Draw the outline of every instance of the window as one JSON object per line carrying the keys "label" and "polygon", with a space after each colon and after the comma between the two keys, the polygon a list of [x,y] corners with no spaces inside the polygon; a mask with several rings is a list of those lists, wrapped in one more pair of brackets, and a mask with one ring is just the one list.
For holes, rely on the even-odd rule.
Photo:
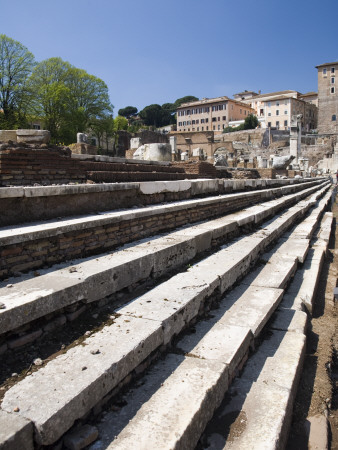
{"label": "window", "polygon": [[224,121],[226,121],[226,116],[223,116],[222,119]]}
{"label": "window", "polygon": [[233,111],[233,105],[232,103],[231,108]]}
{"label": "window", "polygon": [[336,115],[332,115],[332,121],[336,121]]}
{"label": "window", "polygon": [[201,123],[204,123],[205,121],[205,119],[201,119]]}
{"label": "window", "polygon": [[288,100],[285,100],[284,104],[287,105],[288,104]]}
{"label": "window", "polygon": [[218,130],[220,130],[220,125],[218,125]]}
{"label": "window", "polygon": [[247,113],[246,109],[244,112],[245,116]]}
{"label": "window", "polygon": [[278,117],[279,113],[279,110],[276,110],[276,114]]}
{"label": "window", "polygon": [[199,119],[197,119],[196,122],[196,124],[199,124]]}
{"label": "window", "polygon": [[242,114],[242,109],[240,109],[240,114]]}
{"label": "window", "polygon": [[287,127],[288,125],[288,121],[286,120],[284,120],[284,126]]}
{"label": "window", "polygon": [[192,124],[194,125],[195,124],[195,120],[192,120]]}
{"label": "window", "polygon": [[333,66],[331,69],[331,73],[335,73],[335,68]]}
{"label": "window", "polygon": [[264,109],[260,109],[260,116],[264,116]]}
{"label": "window", "polygon": [[271,102],[269,100],[268,105],[268,107],[271,107]]}
{"label": "window", "polygon": [[212,117],[212,122],[216,122],[217,120],[217,118],[215,116],[213,119]]}
{"label": "window", "polygon": [[199,131],[199,127],[197,127],[197,131]]}
{"label": "window", "polygon": [[209,129],[208,125],[207,127],[206,125],[206,131],[210,130]]}
{"label": "window", "polygon": [[279,101],[276,101],[276,106],[279,106],[280,105]]}
{"label": "window", "polygon": [[288,113],[287,109],[286,111],[285,109],[284,114],[287,115]]}
{"label": "window", "polygon": [[280,123],[279,125],[279,121],[276,121],[276,128],[279,129]]}
{"label": "window", "polygon": [[271,112],[268,112],[268,116],[271,116]]}
{"label": "window", "polygon": [[212,111],[216,111],[216,106],[212,106]]}
{"label": "window", "polygon": [[40,125],[38,124],[33,124],[33,129],[38,130],[40,130]]}
{"label": "window", "polygon": [[334,84],[335,82],[335,77],[331,77],[331,83]]}
{"label": "window", "polygon": [[201,130],[202,131],[204,131],[204,127],[202,125]]}
{"label": "window", "polygon": [[182,126],[182,122],[178,122],[180,123],[177,125]]}
{"label": "window", "polygon": [[191,111],[189,110],[187,110],[186,114],[187,112],[187,115],[190,115]]}
{"label": "window", "polygon": [[213,125],[213,130],[215,130],[215,125]]}
{"label": "window", "polygon": [[218,121],[220,121],[220,117],[218,117]]}
{"label": "window", "polygon": [[183,126],[187,126],[185,125],[187,124],[185,120],[183,123]]}
{"label": "window", "polygon": [[325,68],[323,68],[323,73],[322,71],[324,77],[325,76],[327,75],[327,69]]}
{"label": "window", "polygon": [[271,122],[268,122],[268,127],[271,128]]}
{"label": "window", "polygon": [[205,121],[205,123],[208,123],[208,118],[206,118]]}
{"label": "window", "polygon": [[334,94],[335,92],[335,87],[331,87],[331,91],[330,89],[331,94]]}

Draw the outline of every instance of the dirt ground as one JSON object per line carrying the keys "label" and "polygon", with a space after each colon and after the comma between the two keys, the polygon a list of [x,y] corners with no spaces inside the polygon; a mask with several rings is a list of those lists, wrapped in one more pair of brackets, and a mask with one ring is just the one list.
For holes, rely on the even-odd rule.
{"label": "dirt ground", "polygon": [[[337,305],[338,300],[334,301],[333,292],[337,285],[338,269],[338,195],[332,209],[334,220],[327,258],[324,264],[316,296],[316,300],[307,341],[307,349],[304,367],[294,407],[293,418],[287,449],[298,450],[317,448],[327,448],[333,450],[338,450],[338,393],[337,389],[338,373],[338,348]],[[309,419],[316,416],[326,417],[328,421],[328,447],[316,446],[309,438]],[[325,436],[325,420],[323,426],[315,430],[315,434],[322,435],[317,438]]]}

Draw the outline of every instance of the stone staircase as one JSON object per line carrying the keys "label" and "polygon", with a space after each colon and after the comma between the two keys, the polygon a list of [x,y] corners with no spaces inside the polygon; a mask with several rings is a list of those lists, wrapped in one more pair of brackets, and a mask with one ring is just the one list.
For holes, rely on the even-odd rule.
{"label": "stone staircase", "polygon": [[[332,213],[325,213],[331,197],[331,185],[324,179],[317,179],[271,188],[239,194],[209,195],[200,198],[109,213],[7,227],[0,230],[1,251],[13,257],[39,252],[31,261],[39,261],[39,265],[23,267],[19,274],[14,264],[0,284],[0,367],[7,367],[1,372],[0,448],[9,449],[58,448],[124,449],[175,448],[284,448],[304,352],[306,326],[331,229]],[[100,243],[89,254],[82,250],[93,235],[103,236]],[[59,243],[59,260],[47,261],[56,239]],[[110,243],[105,231],[109,226],[111,235],[118,233],[118,242]]]}

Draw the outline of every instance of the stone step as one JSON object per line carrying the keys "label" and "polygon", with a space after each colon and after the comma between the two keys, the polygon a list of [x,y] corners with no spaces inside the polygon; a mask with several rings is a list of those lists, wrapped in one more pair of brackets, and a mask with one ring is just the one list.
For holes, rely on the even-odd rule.
{"label": "stone step", "polygon": [[[114,323],[91,335],[79,346],[73,347],[21,381],[8,390],[1,405],[2,409],[32,421],[35,428],[35,438],[39,444],[48,445],[58,440],[72,425],[74,421],[85,415],[120,383],[150,355],[167,344],[196,318],[202,309],[208,308],[208,299],[216,294],[220,296],[247,272],[268,243],[270,234],[279,235],[278,229],[284,229],[284,224],[297,219],[307,207],[306,201],[302,206],[294,206],[278,218],[278,226],[271,222],[264,228],[266,235],[260,231],[249,236],[235,240],[233,244],[226,247],[192,267],[186,272],[177,275],[119,309]],[[276,307],[280,299],[282,290],[273,288],[271,292],[269,313]],[[224,378],[230,378],[228,373],[217,371],[217,380],[214,393],[219,392],[218,387]],[[253,336],[261,326],[252,322]],[[239,348],[235,355],[239,358],[243,350]],[[40,402],[35,402],[37,397],[43,400],[43,408]],[[250,338],[246,337],[246,342],[250,342]]]}
{"label": "stone step", "polygon": [[99,211],[110,211],[123,208],[129,208],[189,199],[208,196],[215,196],[244,191],[276,189],[274,196],[282,195],[280,189],[285,188],[282,193],[287,194],[327,182],[327,178],[314,179],[258,179],[238,180],[216,179],[207,179],[172,181],[87,184],[58,185],[50,186],[0,187],[0,209],[7,212],[0,216],[0,225],[3,226],[62,217],[71,217],[76,215],[95,214]]}
{"label": "stone step", "polygon": [[[298,260],[297,254],[290,258],[287,246],[278,247],[278,259],[271,255],[266,266],[275,277],[271,286],[255,285],[256,278],[246,277],[238,287],[225,296],[218,308],[211,311],[211,318],[201,321],[175,345],[175,356],[170,354],[151,369],[137,386],[128,391],[122,398],[122,408],[107,412],[101,422],[97,424],[99,431],[99,440],[90,449],[130,449],[136,440],[140,449],[156,448],[165,449],[179,448],[193,449],[211,414],[220,405],[220,399],[249,356],[250,349],[280,303],[284,290],[279,288],[286,285],[285,274],[275,268],[281,256],[293,266]],[[281,309],[271,326],[271,337],[260,346],[253,358],[248,361],[240,382],[236,380],[229,394],[237,398],[226,406],[233,417],[243,406],[251,427],[258,416],[255,402],[261,401],[264,415],[268,409],[262,401],[268,400],[270,395],[273,403],[272,411],[275,423],[271,424],[271,417],[263,426],[263,431],[259,437],[271,436],[271,449],[283,438],[283,432],[288,426],[287,417],[291,415],[293,397],[296,389],[305,348],[305,331],[307,315],[300,311],[292,311],[292,317]],[[242,448],[265,448],[261,439],[258,446],[247,438]],[[215,387],[215,373],[209,374],[210,364],[219,365]],[[196,379],[192,376],[197,364],[198,368]],[[244,404],[245,396],[250,389],[250,396]],[[193,368],[188,370],[189,362]],[[292,274],[289,270],[288,281]],[[239,384],[240,394],[236,390]],[[180,359],[177,353],[183,354]]]}
{"label": "stone step", "polygon": [[[292,415],[292,410],[304,358],[307,323],[307,315],[303,310],[305,305],[308,310],[307,300],[315,295],[315,285],[322,267],[318,263],[328,244],[332,220],[332,213],[325,213],[313,244],[316,250],[309,252],[303,265],[298,271],[282,300],[269,325],[269,330],[262,344],[246,365],[241,377],[237,379],[228,391],[219,409],[206,429],[201,441],[201,448],[226,449],[276,449],[285,448]],[[322,249],[320,255],[314,256],[318,248]]]}
{"label": "stone step", "polygon": [[[299,193],[287,193],[295,189],[295,186],[287,186],[282,188],[227,195],[175,202],[169,204],[138,208],[80,217],[57,220],[4,228],[0,230],[0,280],[18,272],[25,272],[56,264],[64,261],[101,253],[116,248],[122,244],[144,238],[165,231],[169,231],[181,225],[191,224],[202,220],[215,218],[242,208],[249,207],[255,203],[269,200],[268,205],[275,196],[279,196],[275,211],[280,207],[290,205],[305,196],[315,191],[320,187],[328,189],[330,184],[325,183],[309,187],[305,184],[296,187],[303,188]],[[265,218],[263,212],[261,219]]]}
{"label": "stone step", "polygon": [[[21,281],[11,278],[9,282],[0,284],[0,299],[5,308],[0,310],[0,334],[7,333],[48,314],[56,312],[79,301],[87,304],[104,298],[149,277],[157,278],[167,272],[185,264],[202,252],[210,249],[213,242],[220,243],[230,235],[239,231],[238,227],[250,224],[256,224],[277,211],[290,200],[290,196],[255,206],[238,213],[234,213],[218,219],[173,232],[164,236],[126,246],[112,254],[76,261],[57,270],[40,272],[40,276]],[[293,207],[280,218],[274,219],[263,227],[263,231],[255,236],[266,246],[287,228],[290,223],[307,210],[313,200],[324,193],[326,186],[310,195],[309,199],[300,206]],[[252,243],[257,242],[251,238]],[[216,260],[213,264],[218,264]]]}

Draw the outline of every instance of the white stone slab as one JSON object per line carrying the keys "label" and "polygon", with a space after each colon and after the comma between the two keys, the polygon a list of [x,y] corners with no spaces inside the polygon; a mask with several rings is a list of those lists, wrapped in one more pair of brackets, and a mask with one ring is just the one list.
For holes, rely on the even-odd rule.
{"label": "white stone slab", "polygon": [[265,265],[260,267],[251,273],[243,282],[244,284],[249,285],[281,289],[285,288],[289,281],[296,271],[297,267],[297,259],[294,257],[279,256],[278,254],[272,256]]}
{"label": "white stone slab", "polygon": [[178,355],[168,355],[164,361],[160,361],[145,377],[144,384],[126,395],[124,399],[127,404],[119,412],[109,412],[98,426],[101,440],[89,448],[93,450],[106,449],[131,449],[136,447],[140,450],[181,448],[183,449],[194,448],[205,426],[222,399],[227,389],[227,368],[224,364],[214,361],[201,360],[197,358],[184,358]]}
{"label": "white stone slab", "polygon": [[307,315],[304,311],[292,309],[279,308],[276,313],[270,326],[272,330],[293,331],[297,333],[306,334],[307,324]]}
{"label": "white stone slab", "polygon": [[253,335],[249,327],[241,327],[217,323],[212,326],[212,322],[203,321],[196,324],[194,333],[187,334],[176,343],[176,348],[183,352],[189,356],[193,356],[205,360],[215,360],[228,365],[229,376],[229,380],[232,379],[240,364],[244,357],[248,354],[250,346],[253,341]]}
{"label": "white stone slab", "polygon": [[21,417],[15,412],[8,413],[4,411],[0,411],[0,446],[1,450],[33,450],[34,446],[33,439],[33,424],[27,420]]}
{"label": "white stone slab", "polygon": [[275,289],[253,286],[246,287],[244,284],[242,284],[224,297],[217,313],[217,317],[220,324],[227,325],[249,327],[255,337],[257,337],[281,301],[283,293],[283,289]]}
{"label": "white stone slab", "polygon": [[130,317],[119,316],[112,325],[105,327],[85,340],[83,344],[70,349],[64,354],[51,361],[44,367],[24,379],[8,390],[5,395],[1,406],[3,410],[10,412],[15,408],[19,408],[18,416],[25,418],[34,422],[37,441],[44,445],[52,444],[58,439],[71,427],[75,420],[83,416],[151,353],[163,343],[163,332],[159,322]]}

